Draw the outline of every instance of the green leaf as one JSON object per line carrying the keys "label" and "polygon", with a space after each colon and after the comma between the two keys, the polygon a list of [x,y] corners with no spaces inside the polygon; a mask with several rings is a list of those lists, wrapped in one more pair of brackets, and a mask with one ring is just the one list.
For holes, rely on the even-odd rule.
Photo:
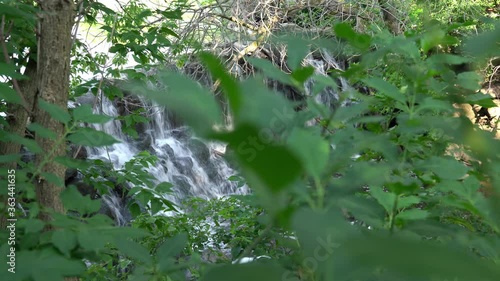
{"label": "green leaf", "polygon": [[27,78],[27,77],[19,73],[15,66],[14,65],[1,62],[0,63],[0,75],[4,75],[12,78],[20,80],[21,79]]}
{"label": "green leaf", "polygon": [[26,233],[37,233],[41,231],[45,226],[45,222],[42,221],[38,219],[27,219],[25,223],[25,229]]}
{"label": "green leaf", "polygon": [[241,102],[241,92],[240,85],[236,79],[235,79],[229,74],[228,74],[218,58],[206,52],[202,52],[199,56],[202,61],[208,69],[213,77],[214,78],[219,80],[222,88],[228,99],[231,108],[235,114],[239,114],[242,105]]}
{"label": "green leaf", "polygon": [[151,264],[152,260],[151,256],[148,249],[147,249],[142,245],[136,242],[132,241],[127,238],[123,237],[116,237],[115,242],[118,249],[125,255],[131,258],[146,264]]}
{"label": "green leaf", "polygon": [[320,136],[312,133],[303,129],[295,128],[290,135],[288,141],[289,145],[300,159],[301,159],[304,166],[308,173],[318,179],[320,178],[326,166],[329,157],[330,147],[329,143]]}
{"label": "green leaf", "polygon": [[95,231],[90,231],[86,228],[82,228],[77,232],[76,232],[79,246],[82,248],[89,251],[99,252],[105,249],[107,244],[111,241],[113,237],[109,237],[109,236],[95,233]]}
{"label": "green leaf", "polygon": [[416,204],[420,203],[421,201],[420,197],[414,196],[408,196],[404,197],[400,197],[398,200],[398,206],[397,204],[398,209],[406,208]]}
{"label": "green leaf", "polygon": [[21,157],[21,155],[19,154],[10,154],[6,155],[0,155],[0,163],[11,163],[20,161]]}
{"label": "green leaf", "polygon": [[50,114],[51,117],[67,125],[70,120],[71,120],[71,116],[69,114],[65,109],[53,104],[49,103],[42,99],[38,99],[39,105],[39,107],[45,111]]}
{"label": "green leaf", "polygon": [[481,84],[481,77],[475,72],[463,72],[457,75],[458,84],[464,88],[469,90],[476,91],[480,89],[481,87],[480,82]]}
{"label": "green leaf", "polygon": [[234,120],[236,124],[242,124],[244,123],[251,124],[259,128],[261,137],[269,139],[265,142],[271,142],[274,134],[278,135],[292,125],[296,114],[292,103],[281,95],[275,93],[269,90],[269,88],[256,78],[252,78],[242,82],[243,95],[242,102],[245,106],[239,115],[234,115]]}
{"label": "green leaf", "polygon": [[54,161],[67,167],[68,168],[74,169],[85,170],[92,166],[92,164],[84,160],[78,159],[74,159],[71,157],[63,156],[59,156],[54,159]]}
{"label": "green leaf", "polygon": [[171,192],[172,190],[173,184],[172,184],[168,182],[162,182],[155,187],[155,191],[156,191],[161,194],[166,194]]}
{"label": "green leaf", "polygon": [[33,122],[28,125],[27,129],[35,133],[39,136],[49,139],[54,140],[57,138],[57,134],[50,130],[44,127],[38,123],[37,122]]}
{"label": "green leaf", "polygon": [[270,191],[277,192],[283,189],[297,179],[302,169],[301,161],[285,146],[271,144],[268,140],[262,138],[257,129],[253,126],[246,124],[241,124],[233,132],[217,134],[212,137],[229,143],[230,146],[234,148],[239,161],[245,168],[244,172],[253,178],[257,177],[262,185],[262,182]]}
{"label": "green leaf", "polygon": [[376,77],[372,78],[363,79],[363,82],[369,86],[375,88],[380,94],[388,97],[399,102],[404,105],[406,104],[406,98],[400,91],[397,87],[386,81],[380,78],[374,78]]}
{"label": "green leaf", "polygon": [[165,240],[162,244],[158,249],[156,253],[156,257],[159,265],[160,271],[166,272],[170,269],[169,266],[171,266],[174,261],[175,263],[175,257],[181,253],[184,248],[186,248],[188,240],[188,236],[184,233],[180,233],[171,238]]}
{"label": "green leaf", "polygon": [[201,280],[206,281],[236,280],[241,281],[253,281],[257,280],[262,281],[272,281],[283,280],[283,276],[289,276],[286,280],[297,280],[292,278],[293,274],[286,275],[286,271],[276,265],[269,264],[249,263],[248,264],[226,265],[211,268],[207,272],[202,278]]}
{"label": "green leaf", "polygon": [[380,205],[382,205],[388,214],[392,214],[394,209],[394,204],[396,203],[396,199],[397,195],[391,192],[384,192],[383,189],[377,186],[371,186],[370,189],[370,194],[378,201]]}
{"label": "green leaf", "polygon": [[446,34],[444,30],[440,29],[441,28],[433,27],[435,28],[430,28],[428,32],[424,33],[424,34],[421,40],[421,46],[424,53],[426,53],[431,49],[436,46],[442,43],[444,39]]}
{"label": "green leaf", "polygon": [[411,209],[409,210],[405,210],[399,213],[397,216],[398,219],[407,220],[420,220],[425,219],[429,216],[429,212],[425,210],[415,209]]}
{"label": "green leaf", "polygon": [[[410,281],[425,280],[481,280],[496,281],[500,275],[500,268],[492,262],[471,253],[469,248],[457,247],[456,243],[450,244],[436,243],[428,240],[403,238],[396,235],[383,235],[376,233],[372,235],[368,234],[361,236],[354,236],[347,240],[336,254],[341,256],[349,257],[349,264],[344,264],[341,271],[336,274],[347,274],[355,268],[364,268],[366,273],[358,280],[368,280],[375,270],[386,272],[387,276],[397,278],[394,280],[406,280]],[[434,258],[429,259],[430,253]]]}
{"label": "green leaf", "polygon": [[306,82],[306,80],[310,78],[314,73],[314,68],[311,66],[307,66],[309,67],[304,67],[296,69],[291,73],[292,78],[296,80],[298,84],[302,84]]}
{"label": "green leaf", "polygon": [[67,210],[72,210],[76,211],[82,215],[87,214],[91,214],[97,212],[101,207],[101,200],[92,200],[89,195],[84,196],[78,191],[76,187],[71,185],[63,190],[60,196],[62,201],[64,205]]}
{"label": "green leaf", "polygon": [[348,23],[339,23],[341,24],[336,24],[334,27],[334,31],[337,37],[345,39],[354,47],[362,51],[365,51],[370,47],[371,43],[371,37],[365,34],[362,34],[356,33]]}
{"label": "green leaf", "polygon": [[59,177],[53,173],[43,172],[41,174],[42,178],[55,185],[60,187],[64,187],[64,181]]}
{"label": "green leaf", "polygon": [[120,142],[112,136],[100,131],[94,129],[92,128],[80,127],[75,130],[76,131],[66,138],[71,142],[79,145],[96,147],[103,146],[107,146]]}
{"label": "green leaf", "polygon": [[77,238],[74,232],[68,229],[60,229],[53,232],[51,240],[55,247],[63,253],[66,257],[70,257],[70,253],[77,245]]}
{"label": "green leaf", "polygon": [[487,108],[492,108],[497,107],[497,104],[495,103],[490,95],[482,93],[476,93],[478,94],[468,95],[466,96],[465,101],[472,105],[475,104]]}
{"label": "green leaf", "polygon": [[23,104],[23,102],[21,98],[18,93],[11,88],[11,87],[4,83],[0,83],[0,99],[3,99],[5,102],[10,103],[19,104]]}
{"label": "green leaf", "polygon": [[495,28],[481,33],[479,35],[470,37],[465,40],[464,48],[466,52],[470,54],[479,59],[489,58],[493,56],[498,56],[498,38],[500,38],[500,23],[496,20]]}
{"label": "green leaf", "polygon": [[2,141],[9,141],[20,144],[24,146],[31,152],[36,154],[44,152],[35,140],[22,137],[16,134],[5,132],[0,131],[0,134]]}
{"label": "green leaf", "polygon": [[287,61],[289,66],[291,70],[296,71],[300,67],[302,62],[308,53],[309,52],[310,44],[308,41],[302,38],[298,37],[289,36],[284,38],[287,45]]}
{"label": "green leaf", "polygon": [[419,166],[434,173],[443,180],[457,180],[463,178],[466,174],[468,172],[469,168],[462,163],[456,160],[451,158],[437,157],[432,157],[426,161],[421,162]]}
{"label": "green leaf", "polygon": [[269,61],[261,59],[250,57],[251,58],[247,58],[249,63],[253,65],[255,67],[259,69],[268,77],[272,79],[274,79],[284,84],[289,85],[296,86],[296,85],[289,75],[285,73],[279,69]]}
{"label": "green leaf", "polygon": [[75,121],[79,121],[89,123],[95,123],[100,124],[108,122],[114,119],[111,117],[106,115],[94,114],[90,105],[85,104],[80,106],[73,109],[73,117]]}
{"label": "green leaf", "polygon": [[181,118],[187,122],[198,134],[203,135],[211,131],[213,125],[222,123],[221,117],[222,115],[220,108],[213,96],[208,90],[202,87],[194,81],[183,75],[175,73],[162,73],[160,79],[168,88],[166,92],[150,90],[146,86],[136,85],[134,91],[154,100],[159,104],[165,106],[170,110],[174,111]]}

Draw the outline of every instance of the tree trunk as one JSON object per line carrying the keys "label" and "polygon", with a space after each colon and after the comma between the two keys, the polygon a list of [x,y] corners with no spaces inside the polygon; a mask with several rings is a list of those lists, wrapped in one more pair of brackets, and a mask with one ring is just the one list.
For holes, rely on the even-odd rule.
{"label": "tree trunk", "polygon": [[[40,16],[40,31],[38,61],[38,99],[55,105],[66,111],[69,92],[70,58],[70,53],[72,44],[71,31],[74,23],[75,5],[72,0],[45,0],[39,2],[42,12]],[[65,167],[53,161],[54,157],[65,155],[65,141],[60,141],[64,136],[64,125],[51,117],[48,113],[35,105],[33,121],[57,134],[56,140],[45,138],[36,135],[35,139],[45,153],[36,157],[37,167],[45,161],[42,172],[53,174],[64,181]],[[48,180],[42,175],[36,176],[36,190],[37,200],[41,206],[64,214],[64,209],[60,197],[60,193],[64,187]],[[52,219],[47,212],[41,212],[41,219],[48,221]],[[43,158],[50,157],[48,162]]]}

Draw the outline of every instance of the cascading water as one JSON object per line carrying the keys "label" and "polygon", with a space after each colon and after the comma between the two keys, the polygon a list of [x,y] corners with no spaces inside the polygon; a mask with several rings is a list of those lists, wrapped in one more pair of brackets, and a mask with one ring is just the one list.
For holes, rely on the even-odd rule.
{"label": "cascading water", "polygon": [[[104,131],[121,142],[106,147],[88,148],[88,159],[99,159],[112,163],[115,169],[121,169],[126,162],[130,160],[141,151],[146,150],[158,158],[157,164],[147,168],[148,172],[154,177],[155,185],[165,181],[173,184],[172,193],[164,194],[164,198],[169,200],[179,205],[187,197],[194,196],[206,199],[216,198],[226,195],[248,193],[247,186],[239,187],[237,183],[228,180],[229,177],[235,174],[222,157],[224,146],[203,141],[192,134],[189,128],[182,126],[177,126],[166,109],[141,98],[133,97],[135,106],[142,107],[150,121],[138,131],[140,137],[136,140],[123,133],[121,121],[115,119],[104,124],[96,124],[92,125],[95,129]],[[78,103],[89,103],[96,104],[93,112],[119,118],[121,111],[117,102],[111,101],[102,95],[95,97],[90,93],[78,99]],[[120,195],[115,192],[111,192],[102,198],[108,211],[118,224],[123,224],[126,217]]]}
{"label": "cascading water", "polygon": [[[158,158],[157,164],[146,168],[154,178],[155,183],[168,182],[174,185],[171,193],[162,195],[167,199],[179,205],[183,199],[193,196],[209,199],[232,194],[244,194],[250,192],[246,186],[238,187],[238,183],[229,181],[229,177],[235,174],[222,157],[225,146],[221,144],[206,142],[194,136],[188,128],[179,124],[173,115],[166,109],[142,98],[129,95],[121,100],[112,101],[100,94],[96,97],[90,93],[76,100],[81,104],[93,104],[95,113],[103,114],[113,117],[119,117],[127,114],[134,109],[140,108],[144,109],[144,116],[148,116],[149,122],[137,129],[139,137],[136,141],[122,131],[122,124],[117,118],[104,124],[92,125],[95,129],[103,131],[121,141],[108,147],[92,148],[87,148],[88,158],[93,159],[99,159],[111,163],[115,169],[121,169],[126,162],[130,160],[141,151],[146,150]],[[103,197],[106,211],[120,225],[124,224],[130,216],[125,215],[126,210],[125,203],[122,199],[123,195],[113,191]],[[339,90],[346,91],[350,88],[345,79],[339,78],[337,82],[339,87],[327,87],[314,97],[316,102],[331,108],[339,105]],[[304,63],[313,66],[317,75],[328,76],[327,71],[333,68],[342,69],[334,58],[327,51],[321,50],[322,58],[318,59],[311,56],[306,57]],[[310,80],[305,83],[306,96],[313,96],[314,81]]]}

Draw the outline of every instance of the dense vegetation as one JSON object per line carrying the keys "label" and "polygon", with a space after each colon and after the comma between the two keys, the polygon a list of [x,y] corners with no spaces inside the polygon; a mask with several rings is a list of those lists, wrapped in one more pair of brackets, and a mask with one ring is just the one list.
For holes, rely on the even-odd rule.
{"label": "dense vegetation", "polygon": [[[98,1],[22,1],[0,0],[0,113],[0,122],[1,280],[398,280],[500,280],[500,149],[498,125],[492,110],[500,105],[498,1],[329,1],[165,1],[152,6],[137,0],[103,4]],[[189,198],[179,207],[165,197],[175,186],[167,182],[156,184],[147,169],[159,160],[145,149],[117,170],[104,160],[77,157],[87,147],[105,147],[118,142],[114,137],[87,125],[107,123],[115,117],[95,113],[90,105],[67,108],[68,103],[89,92],[115,100],[128,98],[132,93],[169,109],[200,138],[227,144],[226,156],[239,172],[228,180],[250,187],[251,193],[211,200]],[[107,216],[99,213],[105,193],[118,188],[129,197],[130,223],[119,226]],[[118,118],[129,138],[138,139],[137,127],[150,121],[143,108],[138,108]],[[312,57],[327,59],[330,54],[345,65],[326,68],[327,76],[306,62]],[[79,170],[91,191],[67,183],[64,175]],[[339,94],[335,100],[321,103],[317,97],[326,90]],[[26,161],[26,150],[34,154],[32,161]],[[91,49],[104,43],[102,52]],[[80,34],[95,34],[87,39]]]}

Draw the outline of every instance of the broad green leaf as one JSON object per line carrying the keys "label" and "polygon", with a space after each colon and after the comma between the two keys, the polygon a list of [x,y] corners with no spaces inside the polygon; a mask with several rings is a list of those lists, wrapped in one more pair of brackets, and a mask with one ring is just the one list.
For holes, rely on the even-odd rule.
{"label": "broad green leaf", "polygon": [[16,134],[9,133],[4,131],[0,131],[0,139],[3,141],[9,141],[20,144],[24,146],[31,152],[36,154],[44,152],[35,140],[22,137]]}
{"label": "broad green leaf", "polygon": [[89,195],[84,196],[78,191],[76,187],[71,185],[63,190],[60,196],[62,201],[64,205],[67,210],[72,210],[76,211],[82,215],[87,214],[91,214],[96,212],[100,209],[101,205],[101,200],[92,200]]}
{"label": "broad green leaf", "polygon": [[33,122],[28,125],[27,129],[33,132],[39,136],[49,139],[54,140],[57,138],[57,134],[49,129],[48,129],[44,127],[38,123],[37,122]]}
{"label": "broad green leaf", "polygon": [[295,71],[298,70],[302,62],[308,53],[310,49],[310,43],[304,39],[299,37],[295,37],[289,36],[284,39],[287,44],[287,62],[291,70]]}
{"label": "broad green leaf", "polygon": [[498,56],[498,38],[500,38],[500,23],[497,21],[494,29],[483,32],[476,36],[469,37],[465,41],[464,48],[467,53],[476,57],[480,59],[489,58],[492,56]]}
{"label": "broad green leaf", "polygon": [[101,146],[107,146],[120,142],[112,136],[100,131],[94,129],[92,128],[80,127],[75,130],[75,132],[71,134],[66,138],[70,141],[75,144],[86,146],[98,147]]}
{"label": "broad green leaf", "polygon": [[240,163],[245,167],[244,172],[248,173],[259,178],[266,186],[270,190],[274,192],[280,191],[297,179],[302,168],[302,164],[299,160],[289,149],[284,146],[271,144],[267,139],[262,138],[262,131],[257,130],[254,126],[246,124],[241,124],[232,132],[213,135],[213,137],[226,142],[234,149]]}
{"label": "broad green leaf", "polygon": [[339,23],[334,26],[334,30],[337,37],[345,39],[354,47],[362,51],[367,51],[371,44],[371,37],[365,34],[357,33],[353,30],[350,24],[346,23]]}
{"label": "broad green leaf", "polygon": [[393,193],[389,192],[384,192],[383,189],[377,186],[371,186],[370,189],[370,193],[384,208],[388,214],[392,214],[393,213],[396,202],[397,195]]}
{"label": "broad green leaf", "polygon": [[100,124],[108,122],[112,120],[114,118],[106,115],[97,114],[93,113],[92,109],[90,105],[85,104],[80,106],[73,109],[73,117],[75,121],[79,121],[89,123],[95,123]]}
{"label": "broad green leaf", "polygon": [[456,160],[451,158],[437,157],[432,157],[426,161],[424,161],[420,164],[423,168],[433,172],[437,176],[443,180],[456,180],[460,179],[465,176],[469,168],[462,163]]}
{"label": "broad green leaf", "polygon": [[200,58],[210,72],[213,78],[217,79],[219,81],[222,88],[228,99],[231,109],[235,114],[239,114],[242,105],[241,102],[241,93],[240,84],[237,80],[227,73],[225,69],[219,60],[215,56],[205,52],[200,54]]}
{"label": "broad green leaf", "polygon": [[37,233],[41,231],[45,226],[45,222],[42,221],[38,219],[29,219],[24,222],[25,226],[25,229],[26,233]]}
{"label": "broad green leaf", "polygon": [[[314,68],[311,66],[307,66],[309,67],[303,67],[295,69],[291,74],[292,78],[296,80],[298,84],[302,84],[306,82],[306,80],[310,78],[314,73]],[[332,79],[330,78],[329,78],[330,80]]]}
{"label": "broad green leaf", "polygon": [[396,101],[399,101],[402,105],[406,104],[406,98],[404,94],[402,94],[398,88],[390,83],[380,78],[374,78],[376,77],[372,78],[369,78],[363,79],[363,82],[369,86],[375,88],[380,94],[388,97]]}
{"label": "broad green leaf", "polygon": [[168,271],[170,266],[175,262],[175,258],[181,253],[184,248],[186,248],[188,240],[188,236],[184,233],[175,235],[175,236],[164,241],[161,246],[157,249],[156,254],[157,261],[159,265],[160,271]]}
{"label": "broad green leaf", "polygon": [[66,257],[70,257],[70,253],[77,245],[77,238],[74,232],[70,230],[66,229],[60,229],[53,232],[51,240],[55,247],[63,253]]}
{"label": "broad green leaf", "polygon": [[141,94],[152,99],[176,113],[191,126],[195,131],[201,135],[209,133],[213,125],[217,124],[221,124],[221,111],[219,106],[210,92],[186,76],[174,73],[162,73],[160,80],[166,85],[167,90],[163,92],[158,90],[150,90],[136,85],[136,91]]}
{"label": "broad green leaf", "polygon": [[8,76],[9,77],[20,80],[21,79],[27,78],[27,77],[19,73],[15,66],[13,64],[9,64],[1,62],[0,63],[0,75]]}
{"label": "broad green leaf", "polygon": [[472,59],[461,56],[452,54],[434,54],[427,59],[428,62],[444,64],[455,65],[459,65],[470,62],[471,60]]}
{"label": "broad green leaf", "polygon": [[162,182],[155,187],[155,191],[162,194],[166,194],[172,191],[173,184],[172,184],[168,182]]}
{"label": "broad green leaf", "polygon": [[152,260],[149,250],[142,245],[129,239],[125,237],[115,237],[115,243],[118,249],[125,255],[131,258],[146,264],[151,264]]}
{"label": "broad green leaf", "polygon": [[19,161],[21,159],[21,155],[19,154],[10,154],[6,155],[0,155],[0,163],[10,163]]}
{"label": "broad green leaf", "polygon": [[67,111],[67,110],[60,107],[56,105],[49,103],[42,99],[38,99],[39,105],[39,107],[45,111],[50,114],[51,117],[65,124],[67,124],[71,119],[71,117]]}
{"label": "broad green leaf", "polygon": [[72,157],[63,156],[59,156],[54,159],[54,161],[67,167],[68,168],[83,170],[87,169],[92,166],[92,164],[84,160],[77,159],[73,159]]}
{"label": "broad green leaf", "polygon": [[204,281],[217,281],[228,280],[249,281],[253,281],[257,280],[262,281],[273,281],[282,280],[284,276],[290,276],[285,280],[298,280],[291,277],[293,274],[288,275],[285,270],[284,270],[277,265],[272,264],[247,263],[249,264],[225,265],[214,267],[208,270],[201,280]]}
{"label": "broad green leaf", "polygon": [[90,251],[97,252],[101,251],[105,249],[107,244],[112,241],[111,238],[105,235],[99,235],[95,230],[93,231],[86,228],[81,228],[77,233],[76,231],[79,246],[84,249]]}
{"label": "broad green leaf", "polygon": [[[361,267],[366,269],[366,274],[358,279],[367,281],[372,275],[374,270],[383,270],[387,276],[386,280],[406,280],[410,281],[427,280],[471,280],[496,281],[500,275],[500,269],[492,262],[472,254],[468,248],[459,248],[456,244],[444,245],[429,240],[401,238],[396,235],[373,234],[367,233],[366,235],[350,238],[344,243],[344,247],[336,252],[340,257],[345,256],[349,261],[339,258],[344,263],[343,268],[348,272],[336,272],[340,274],[348,274],[350,270]],[[430,253],[433,258],[429,258]]]}
{"label": "broad green leaf", "polygon": [[302,161],[303,165],[309,174],[318,179],[320,178],[326,166],[329,157],[330,147],[329,143],[319,135],[305,130],[296,128],[292,132],[288,139],[288,144]]}
{"label": "broad green leaf", "polygon": [[243,95],[242,96],[242,102],[245,106],[243,110],[239,114],[234,116],[234,120],[235,124],[239,124],[244,123],[253,125],[260,128],[259,134],[261,138],[268,139],[266,142],[272,142],[274,135],[278,136],[293,123],[296,113],[291,102],[284,98],[284,97],[273,92],[259,80],[255,78],[252,78],[242,82]]}
{"label": "broad green leaf", "polygon": [[471,104],[476,104],[486,108],[490,108],[497,107],[497,104],[495,103],[490,95],[482,93],[476,93],[478,94],[468,95],[465,97],[465,101]]}
{"label": "broad green leaf", "polygon": [[436,46],[440,44],[442,44],[446,34],[445,31],[439,28],[430,28],[427,32],[423,34],[421,41],[421,46],[424,53],[426,53],[431,49]]}
{"label": "broad green leaf", "polygon": [[406,196],[404,197],[399,197],[397,206],[399,210],[400,209],[410,207],[421,202],[421,198],[417,196]]}
{"label": "broad green leaf", "polygon": [[457,75],[458,84],[464,88],[469,90],[476,91],[480,89],[481,87],[480,83],[483,82],[480,80],[482,80],[480,76],[475,72],[463,72]]}
{"label": "broad green leaf", "polygon": [[253,66],[259,69],[263,72],[265,76],[278,81],[284,84],[289,85],[296,86],[296,85],[289,75],[285,73],[279,69],[270,62],[266,60],[255,58],[250,57],[248,60]]}
{"label": "broad green leaf", "polygon": [[429,216],[429,212],[426,210],[415,209],[411,209],[409,210],[405,210],[399,213],[398,213],[397,217],[398,219],[407,220],[422,220],[428,217]]}
{"label": "broad green leaf", "polygon": [[42,172],[41,175],[42,178],[47,181],[55,185],[60,187],[64,187],[64,182],[61,178],[54,174],[55,173]]}
{"label": "broad green leaf", "polygon": [[21,104],[24,102],[22,100],[18,93],[11,88],[11,87],[4,83],[0,83],[0,100],[3,100],[8,103]]}

